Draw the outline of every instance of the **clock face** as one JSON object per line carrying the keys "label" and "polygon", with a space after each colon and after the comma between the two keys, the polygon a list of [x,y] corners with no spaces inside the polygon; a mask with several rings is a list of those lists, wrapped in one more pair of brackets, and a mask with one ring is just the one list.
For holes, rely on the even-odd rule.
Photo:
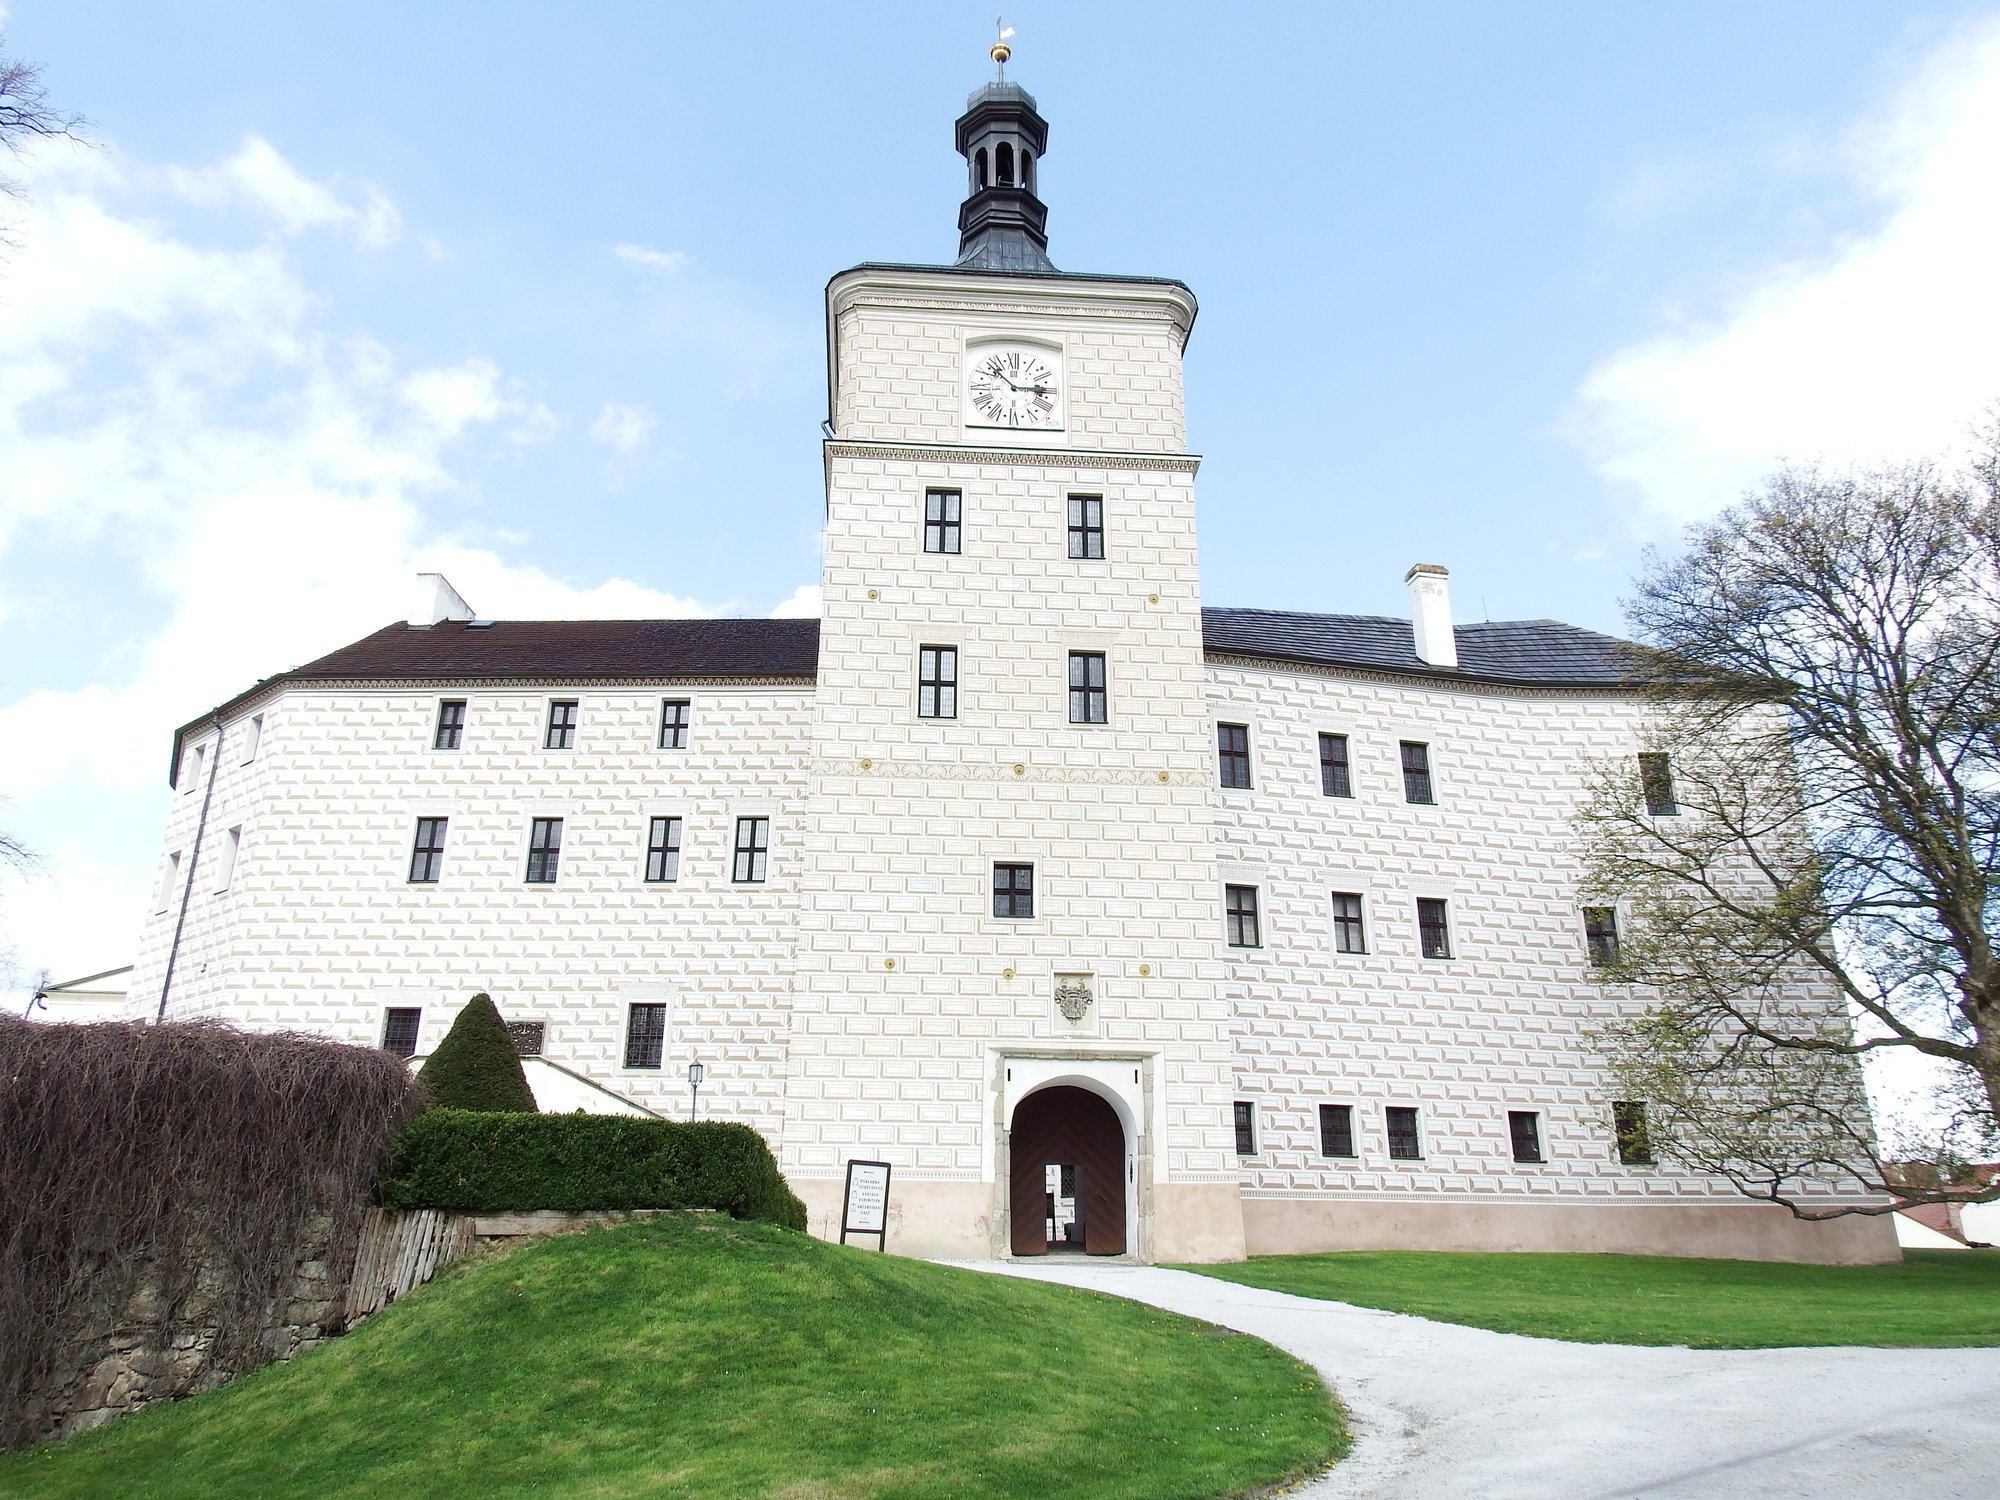
{"label": "clock face", "polygon": [[1024,429],[1048,429],[1061,427],[1060,357],[1052,351],[1034,347],[1006,345],[983,345],[969,351],[966,363],[965,393],[968,425]]}

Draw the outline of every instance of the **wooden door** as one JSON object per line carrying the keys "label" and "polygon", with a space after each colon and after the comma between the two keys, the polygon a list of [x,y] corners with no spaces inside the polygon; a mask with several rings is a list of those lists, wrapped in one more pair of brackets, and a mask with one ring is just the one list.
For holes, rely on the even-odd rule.
{"label": "wooden door", "polygon": [[1047,1168],[1052,1165],[1077,1167],[1079,1204],[1086,1254],[1117,1255],[1127,1250],[1125,1155],[1124,1130],[1114,1108],[1097,1094],[1072,1086],[1057,1086],[1028,1095],[1016,1108],[1010,1139],[1010,1210],[1012,1251],[1017,1255],[1039,1255],[1047,1252]]}

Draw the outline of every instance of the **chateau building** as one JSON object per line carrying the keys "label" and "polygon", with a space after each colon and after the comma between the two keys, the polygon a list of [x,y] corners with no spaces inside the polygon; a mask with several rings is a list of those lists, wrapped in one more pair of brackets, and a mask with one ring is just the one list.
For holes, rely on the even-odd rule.
{"label": "chateau building", "polygon": [[[176,733],[164,854],[130,989],[142,1013],[301,1029],[421,1056],[482,989],[513,1025],[545,1104],[686,1114],[689,1064],[703,1065],[700,1112],[762,1131],[823,1235],[838,1234],[847,1162],[891,1162],[889,1250],[964,1257],[1070,1248],[1170,1261],[1354,1247],[1531,1248],[1866,1260],[1896,1253],[1883,1219],[1806,1224],[1652,1156],[1642,1100],[1615,1098],[1588,1036],[1644,997],[1601,981],[1619,913],[1579,906],[1571,820],[1595,760],[1640,755],[1644,714],[1604,636],[1545,620],[1453,626],[1443,567],[1410,569],[1411,620],[1202,607],[1180,369],[1197,302],[1177,280],[1057,271],[1038,188],[1048,129],[1029,94],[1004,81],[979,90],[956,126],[969,177],[954,265],[859,265],[831,279],[822,620],[486,621],[435,576],[416,615],[258,685]],[[1671,764],[1645,759],[1652,812],[1674,817]]]}

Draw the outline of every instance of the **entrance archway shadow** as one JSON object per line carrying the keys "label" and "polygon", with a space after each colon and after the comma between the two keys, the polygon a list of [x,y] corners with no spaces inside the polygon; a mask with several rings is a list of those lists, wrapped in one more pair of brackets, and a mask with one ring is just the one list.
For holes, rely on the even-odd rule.
{"label": "entrance archway shadow", "polygon": [[1074,1170],[1076,1220],[1081,1225],[1083,1250],[1091,1255],[1119,1255],[1127,1251],[1126,1192],[1126,1133],[1118,1112],[1101,1095],[1075,1085],[1054,1085],[1027,1095],[1016,1105],[1009,1139],[1011,1244],[1015,1255],[1042,1255],[1050,1249],[1051,1197],[1048,1186],[1050,1166]]}

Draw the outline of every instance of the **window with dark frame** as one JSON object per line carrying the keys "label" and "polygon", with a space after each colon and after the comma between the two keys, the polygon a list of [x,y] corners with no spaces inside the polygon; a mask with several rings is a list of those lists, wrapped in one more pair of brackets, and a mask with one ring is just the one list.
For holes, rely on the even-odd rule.
{"label": "window with dark frame", "polygon": [[993,867],[992,894],[992,911],[995,918],[1022,919],[1034,917],[1034,866],[1026,863],[995,863]]}
{"label": "window with dark frame", "polygon": [[1414,804],[1434,804],[1435,798],[1428,743],[1403,741],[1399,743],[1401,766],[1406,802]]}
{"label": "window with dark frame", "polygon": [[574,748],[576,736],[579,711],[579,700],[551,700],[543,748],[565,750]]}
{"label": "window with dark frame", "polygon": [[959,554],[960,549],[962,495],[960,491],[949,489],[928,489],[925,494],[925,552],[939,554]]}
{"label": "window with dark frame", "polygon": [[1351,767],[1348,735],[1321,732],[1318,737],[1322,790],[1323,796],[1348,798],[1352,797]]}
{"label": "window with dark frame", "polygon": [[467,700],[442,700],[439,704],[432,748],[442,750],[457,750],[461,748],[467,705]]}
{"label": "window with dark frame", "polygon": [[1385,1107],[1385,1125],[1389,1158],[1393,1160],[1421,1160],[1422,1156],[1418,1111],[1415,1107]]}
{"label": "window with dark frame", "polygon": [[1217,728],[1218,760],[1221,787],[1229,789],[1248,789],[1252,787],[1248,727],[1240,724],[1218,723]]}
{"label": "window with dark frame", "polygon": [[663,699],[661,705],[659,748],[684,749],[688,747],[691,724],[691,700],[679,699]]}
{"label": "window with dark frame", "polygon": [[1336,893],[1331,895],[1335,952],[1361,955],[1367,951],[1366,947],[1362,897],[1357,893]]}
{"label": "window with dark frame", "polygon": [[957,649],[949,646],[922,645],[919,649],[919,698],[918,713],[920,718],[951,719],[956,718],[956,698],[958,682]]}
{"label": "window with dark frame", "polygon": [[675,816],[656,816],[649,820],[645,878],[648,883],[672,883],[678,880],[682,838],[682,818]]}
{"label": "window with dark frame", "polygon": [[1437,959],[1452,958],[1447,900],[1440,898],[1419,898],[1416,903],[1422,957]]}
{"label": "window with dark frame", "polygon": [[415,1055],[418,1045],[422,1012],[420,1007],[390,1007],[385,1010],[380,1049],[400,1057],[408,1058]]}
{"label": "window with dark frame", "polygon": [[1236,1152],[1241,1156],[1255,1155],[1256,1150],[1255,1111],[1254,1104],[1249,1101],[1234,1101],[1233,1114]]}
{"label": "window with dark frame", "polygon": [[444,818],[419,818],[416,823],[408,881],[412,883],[437,883],[440,879],[448,820]]}
{"label": "window with dark frame", "polygon": [[1102,724],[1107,722],[1107,700],[1106,655],[1100,652],[1071,652],[1068,657],[1069,707],[1070,722],[1078,724]]}
{"label": "window with dark frame", "polygon": [[1612,1105],[1615,1140],[1618,1160],[1625,1165],[1654,1165],[1656,1159],[1647,1122],[1646,1104],[1639,1101],[1615,1101]]}
{"label": "window with dark frame", "polygon": [[1073,559],[1102,559],[1104,555],[1103,504],[1101,496],[1092,495],[1069,495],[1068,500],[1068,556]]}
{"label": "window with dark frame", "polygon": [[667,1005],[660,1002],[629,1003],[623,1066],[628,1069],[659,1069],[663,1062]]}
{"label": "window with dark frame", "polygon": [[1679,814],[1669,754],[1657,752],[1648,752],[1637,755],[1642,791],[1647,813],[1653,816],[1673,816]]}
{"label": "window with dark frame", "polygon": [[1225,908],[1228,946],[1239,948],[1257,948],[1261,946],[1258,911],[1258,890],[1254,885],[1225,885]]}
{"label": "window with dark frame", "polygon": [[546,1023],[541,1021],[510,1021],[504,1023],[518,1056],[529,1057],[543,1056]]}
{"label": "window with dark frame", "polygon": [[732,880],[737,883],[763,883],[766,879],[770,829],[769,817],[747,816],[738,818],[735,838]]}
{"label": "window with dark frame", "polygon": [[1616,910],[1610,907],[1585,907],[1583,911],[1587,948],[1590,962],[1599,967],[1615,965],[1619,958],[1619,938]]}
{"label": "window with dark frame", "polygon": [[1516,1163],[1540,1163],[1544,1161],[1541,1138],[1540,1115],[1530,1111],[1508,1111],[1507,1115],[1512,1158]]}
{"label": "window with dark frame", "polygon": [[531,821],[530,841],[525,879],[526,883],[556,884],[558,870],[563,824],[562,818],[536,818]]}
{"label": "window with dark frame", "polygon": [[1321,1155],[1332,1158],[1352,1158],[1356,1156],[1353,1122],[1353,1106],[1345,1104],[1322,1104],[1318,1107]]}

